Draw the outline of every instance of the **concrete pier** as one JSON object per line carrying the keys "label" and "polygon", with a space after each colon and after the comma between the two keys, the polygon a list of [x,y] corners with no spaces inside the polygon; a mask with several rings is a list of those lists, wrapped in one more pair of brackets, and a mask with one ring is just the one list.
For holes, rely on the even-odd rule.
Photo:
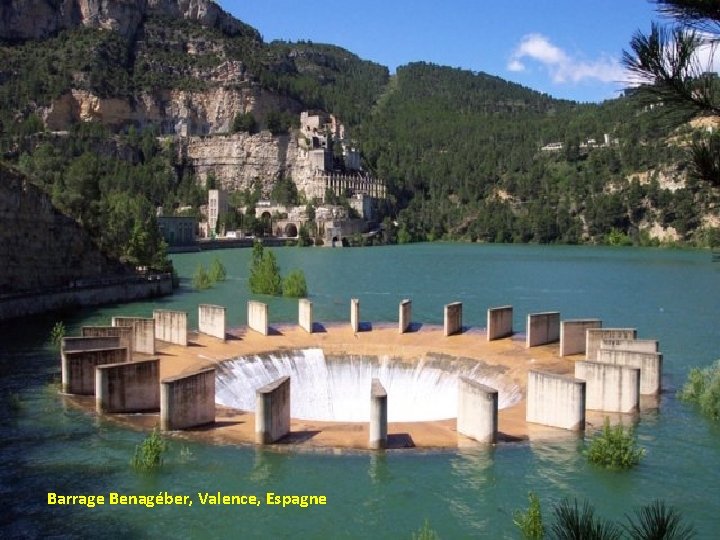
{"label": "concrete pier", "polygon": [[636,339],[631,340],[627,339],[603,339],[600,345],[600,349],[609,350],[620,350],[642,352],[659,352],[659,344],[658,340]]}
{"label": "concrete pier", "polygon": [[313,303],[307,299],[299,299],[298,306],[298,322],[300,327],[308,333],[313,333]]}
{"label": "concrete pier", "polygon": [[247,306],[247,324],[249,328],[267,337],[269,333],[269,318],[268,305],[264,303],[256,301],[248,301]]}
{"label": "concrete pier", "polygon": [[405,333],[409,330],[412,320],[412,303],[410,299],[405,299],[400,302],[399,307],[399,333],[401,334]]}
{"label": "concrete pier", "polygon": [[133,329],[129,327],[109,326],[85,326],[81,328],[81,337],[115,337],[119,338],[119,346],[128,348],[129,361],[132,358],[134,343]]}
{"label": "concrete pier", "polygon": [[597,351],[601,346],[602,340],[611,340],[615,339],[622,340],[635,340],[637,336],[637,330],[633,328],[589,328],[586,332],[586,360],[597,361]]}
{"label": "concrete pier", "polygon": [[662,353],[615,350],[608,350],[600,349],[597,354],[599,362],[631,367],[640,369],[640,393],[643,395],[653,395],[659,393],[661,389],[662,369],[663,357]]}
{"label": "concrete pier", "polygon": [[261,388],[256,391],[255,429],[256,443],[263,445],[274,443],[284,437],[290,432],[291,388],[289,376],[285,376],[272,383]]}
{"label": "concrete pier", "polygon": [[574,431],[583,431],[585,427],[586,382],[560,375],[540,372],[532,370],[528,372],[526,421]]}
{"label": "concrete pier", "polygon": [[187,346],[187,333],[188,329],[187,316],[186,312],[166,310],[153,310],[153,318],[155,322],[155,337],[159,340],[183,346]]}
{"label": "concrete pier", "polygon": [[561,322],[560,327],[560,357],[585,353],[586,347],[586,330],[589,328],[602,328],[602,321],[598,319],[578,319],[574,320],[566,320]]}
{"label": "concrete pier", "polygon": [[527,314],[526,337],[526,347],[529,348],[556,342],[560,339],[560,312],[546,312],[542,313]]}
{"label": "concrete pier", "polygon": [[112,326],[117,327],[129,327],[133,328],[133,351],[140,353],[154,355],[156,351],[155,348],[155,321],[151,318],[125,317],[112,317]]}
{"label": "concrete pier", "polygon": [[501,306],[503,307],[489,308],[487,311],[487,340],[491,341],[507,337],[512,336],[513,332],[513,310],[512,306]]}
{"label": "concrete pier", "polygon": [[498,391],[494,389],[462,376],[458,379],[458,397],[457,432],[483,443],[495,443],[497,439],[498,423]]}
{"label": "concrete pier", "polygon": [[162,380],[160,386],[160,410],[161,430],[167,431],[184,429],[214,423],[215,419],[215,368],[207,368],[191,374],[185,374]]}
{"label": "concrete pier", "polygon": [[224,341],[226,336],[226,309],[224,306],[205,304],[198,305],[198,328],[199,332],[220,339]]}
{"label": "concrete pier", "polygon": [[461,302],[454,302],[456,303],[451,303],[444,306],[444,334],[446,337],[463,332],[462,331],[462,308],[463,306]]}
{"label": "concrete pier", "polygon": [[577,361],[575,365],[575,379],[586,380],[586,409],[619,413],[633,413],[639,411],[640,403],[640,369],[625,366],[608,364],[589,361]]}
{"label": "concrete pier", "polygon": [[360,321],[360,308],[359,299],[351,299],[350,308],[350,323],[353,333],[358,333],[359,329]]}
{"label": "concrete pier", "polygon": [[382,449],[387,448],[388,437],[387,414],[387,393],[378,378],[373,378],[371,386],[371,404],[369,434],[369,448],[374,449]]}
{"label": "concrete pier", "polygon": [[95,395],[95,367],[101,365],[123,363],[127,361],[128,350],[123,347],[107,347],[94,350],[63,351],[61,362],[62,391],[69,394],[86,395]]}
{"label": "concrete pier", "polygon": [[61,354],[65,352],[69,352],[89,350],[96,350],[106,348],[115,348],[121,346],[120,338],[116,336],[79,337],[75,336],[63,337],[61,341]]}
{"label": "concrete pier", "polygon": [[138,362],[100,365],[95,368],[96,409],[98,413],[125,413],[151,411],[156,411],[160,409],[160,375],[158,358]]}

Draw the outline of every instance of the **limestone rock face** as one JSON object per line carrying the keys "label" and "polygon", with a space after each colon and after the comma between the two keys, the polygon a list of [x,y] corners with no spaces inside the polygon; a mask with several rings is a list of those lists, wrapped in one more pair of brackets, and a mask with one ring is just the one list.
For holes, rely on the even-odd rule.
{"label": "limestone rock face", "polygon": [[223,10],[212,0],[3,0],[0,4],[0,39],[13,40],[41,39],[52,35],[61,30],[81,26],[110,29],[118,31],[124,35],[133,35],[145,16],[162,14],[199,22],[204,25],[219,29],[229,34],[234,34],[240,31],[243,25]]}

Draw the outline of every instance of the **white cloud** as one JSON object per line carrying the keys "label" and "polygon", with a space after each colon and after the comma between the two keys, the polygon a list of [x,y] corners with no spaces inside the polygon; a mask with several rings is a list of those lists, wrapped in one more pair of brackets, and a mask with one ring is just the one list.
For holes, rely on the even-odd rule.
{"label": "white cloud", "polygon": [[619,82],[626,79],[626,73],[618,59],[604,55],[594,60],[588,61],[573,57],[563,50],[552,43],[545,35],[534,33],[524,36],[510,57],[507,67],[508,71],[521,71],[525,69],[523,61],[529,59],[540,63],[547,71],[554,82],[559,84],[571,82],[576,83],[588,79],[603,82]]}

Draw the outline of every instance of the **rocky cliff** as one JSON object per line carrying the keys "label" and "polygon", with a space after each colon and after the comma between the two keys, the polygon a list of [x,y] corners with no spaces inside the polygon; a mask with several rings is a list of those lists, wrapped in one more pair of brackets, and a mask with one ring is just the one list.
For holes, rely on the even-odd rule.
{"label": "rocky cliff", "polygon": [[0,5],[0,39],[10,41],[47,38],[60,31],[80,26],[115,30],[126,36],[134,34],[145,18],[154,15],[162,15],[196,21],[208,27],[216,28],[230,35],[238,32],[247,27],[223,11],[213,0],[4,0]]}
{"label": "rocky cliff", "polygon": [[59,287],[67,287],[79,280],[90,280],[128,274],[133,270],[110,259],[100,252],[86,231],[71,218],[58,211],[42,191],[17,172],[0,163],[0,261],[0,293],[9,293],[44,290]]}

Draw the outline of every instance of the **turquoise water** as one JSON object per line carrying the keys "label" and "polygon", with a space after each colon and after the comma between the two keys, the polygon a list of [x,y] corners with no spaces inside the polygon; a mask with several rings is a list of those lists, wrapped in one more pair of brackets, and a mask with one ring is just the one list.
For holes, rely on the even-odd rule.
{"label": "turquoise water", "polygon": [[[235,446],[210,446],[173,440],[164,470],[153,476],[137,476],[129,467],[130,456],[143,434],[121,428],[65,405],[50,383],[59,377],[59,360],[46,341],[56,316],[3,324],[0,330],[0,487],[3,509],[0,513],[0,537],[171,537],[386,538],[409,537],[427,517],[443,538],[516,537],[511,512],[527,505],[527,491],[536,491],[546,507],[566,496],[592,499],[600,515],[619,517],[658,496],[680,509],[697,528],[700,538],[713,538],[720,519],[720,424],[709,422],[673,396],[692,365],[706,365],[720,357],[720,266],[705,252],[629,249],[434,244],[347,250],[284,248],[275,251],[282,269],[303,268],[307,277],[317,321],[349,320],[349,298],[360,298],[362,321],[396,321],[398,300],[412,297],[414,321],[441,323],[443,303],[463,301],[465,325],[484,326],[486,307],[513,304],[516,328],[523,328],[526,312],[560,310],[563,318],[600,317],[606,326],[634,326],[641,337],[660,339],[665,358],[664,388],[659,411],[643,413],[636,429],[647,452],[639,467],[627,473],[610,473],[588,465],[581,453],[582,441],[504,444],[490,450],[469,452],[326,455],[296,453],[282,454]],[[226,304],[230,325],[244,325],[249,249],[174,256],[175,265],[184,279],[181,292],[163,301],[91,309],[63,318],[72,333],[84,324],[108,323],[113,314],[149,315],[154,307],[187,309],[194,327],[198,302]],[[327,506],[306,508],[201,506],[196,498],[193,507],[59,507],[46,505],[48,491],[67,494],[150,494],[162,491],[188,495],[217,490],[233,494],[314,494],[327,496]],[[225,263],[229,280],[202,294],[189,289],[189,279],[198,263],[208,264],[216,255]],[[295,300],[269,299],[272,322],[296,321],[297,311]]]}

